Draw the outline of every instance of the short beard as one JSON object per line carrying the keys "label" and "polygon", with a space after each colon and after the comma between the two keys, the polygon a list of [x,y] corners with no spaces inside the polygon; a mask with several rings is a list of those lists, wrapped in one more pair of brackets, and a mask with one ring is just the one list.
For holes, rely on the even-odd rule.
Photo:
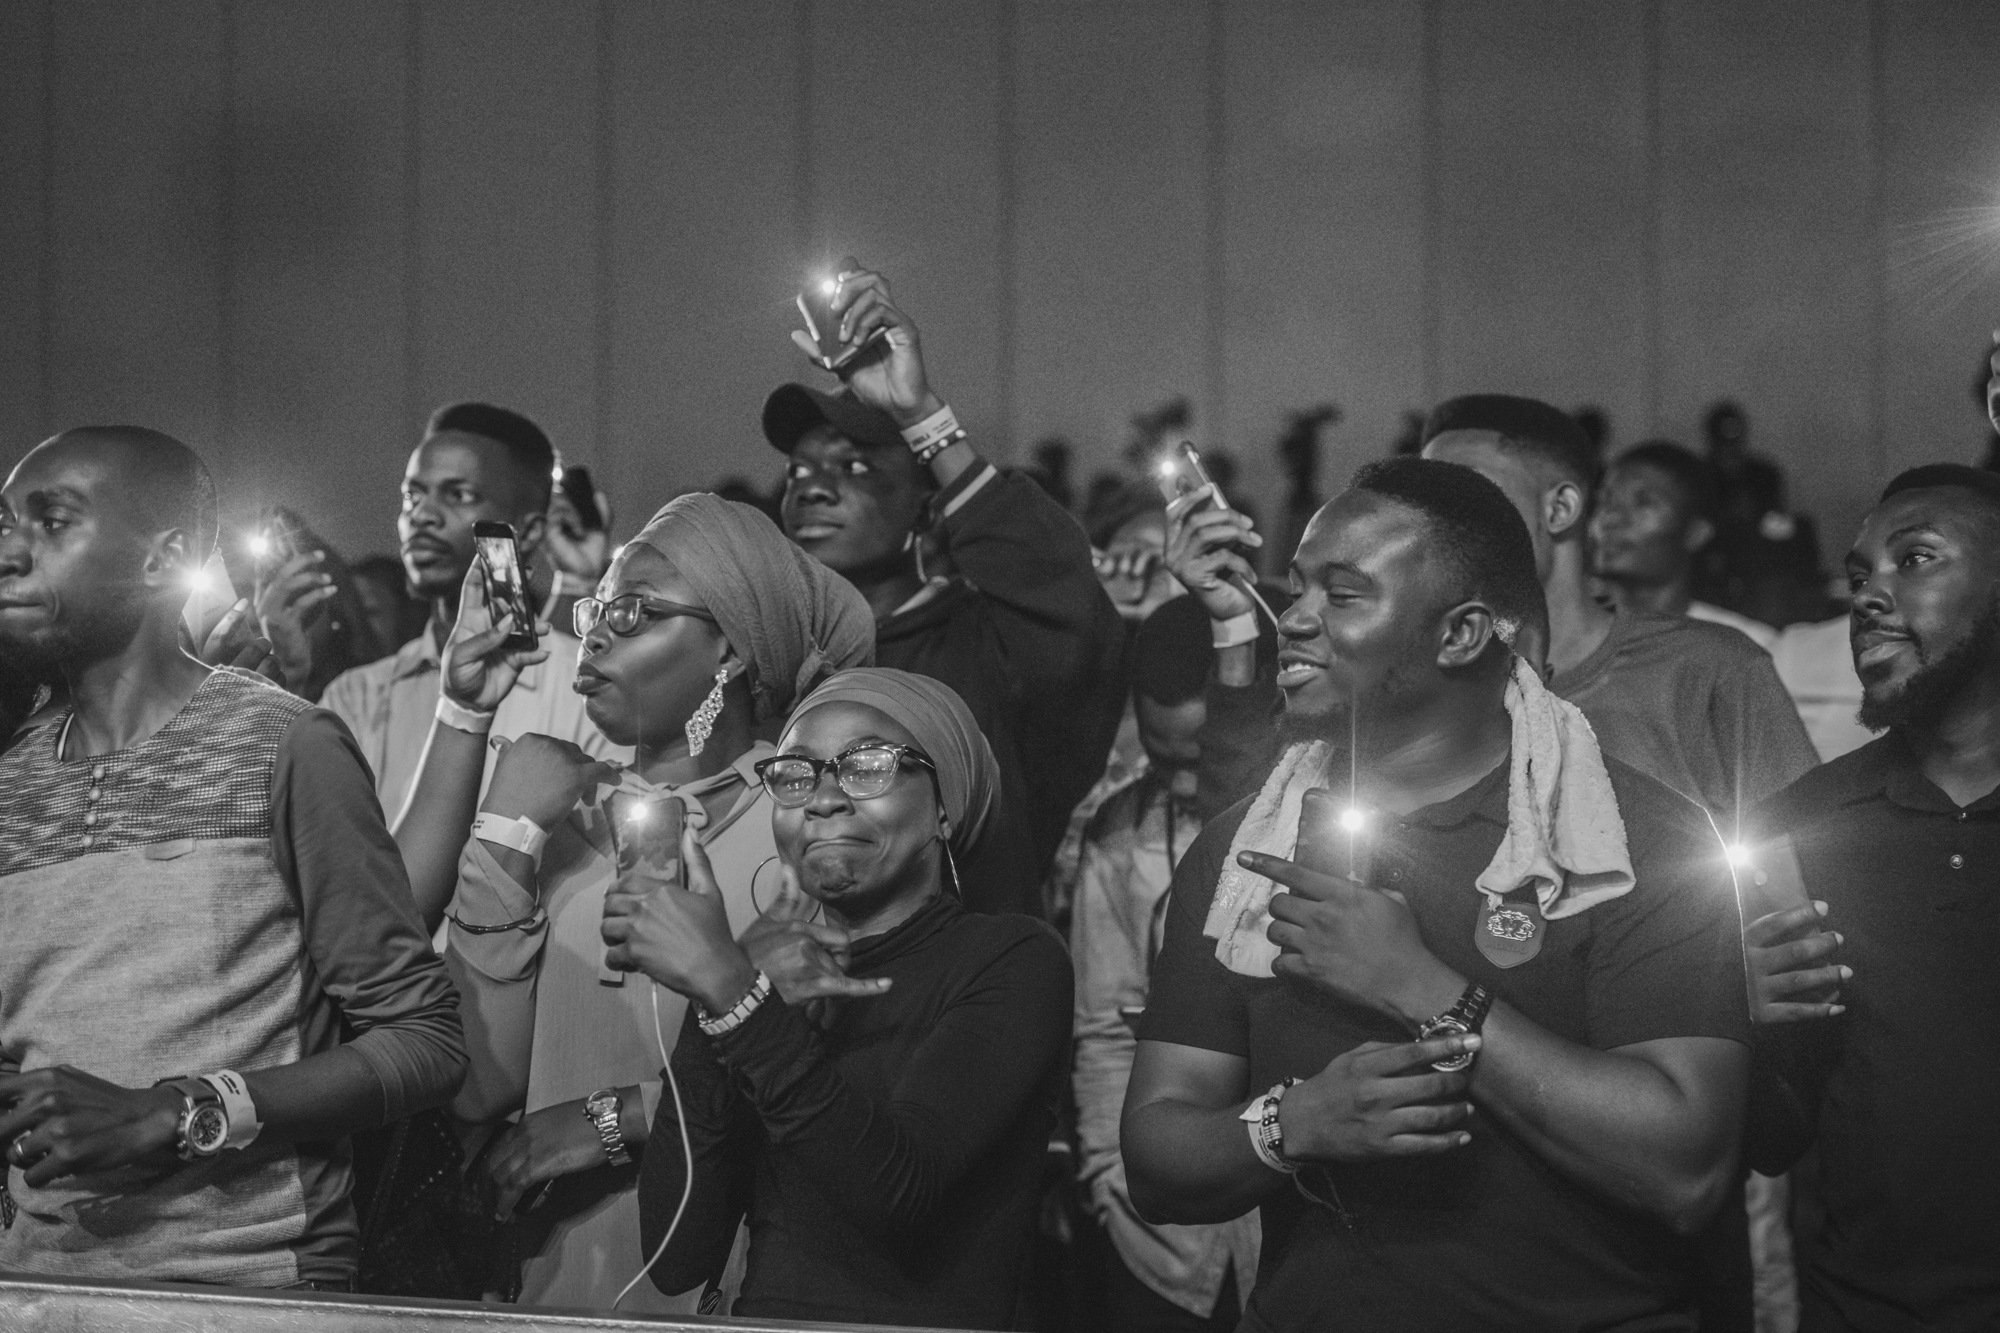
{"label": "short beard", "polygon": [[142,621],[147,598],[141,590],[125,596],[107,595],[105,600],[85,613],[73,608],[60,608],[54,622],[44,630],[20,639],[0,641],[0,648],[15,665],[15,669],[39,681],[51,683],[65,678],[76,669],[115,655],[131,642]]}
{"label": "short beard", "polygon": [[1914,641],[1919,666],[1900,688],[1880,699],[1865,693],[1857,715],[1860,725],[1872,731],[1887,730],[1933,732],[1957,699],[1975,679],[1988,670],[2000,638],[2000,596],[1996,598],[1964,637],[1932,659],[1921,641]]}

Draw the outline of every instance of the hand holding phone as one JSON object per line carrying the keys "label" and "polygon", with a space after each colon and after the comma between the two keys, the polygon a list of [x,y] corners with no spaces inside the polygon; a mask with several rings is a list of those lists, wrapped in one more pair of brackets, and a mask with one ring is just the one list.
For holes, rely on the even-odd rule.
{"label": "hand holding phone", "polygon": [[807,334],[816,350],[816,357],[823,368],[836,373],[858,357],[880,332],[851,345],[840,338],[842,318],[837,304],[843,292],[843,277],[861,270],[858,261],[851,255],[844,257],[833,272],[813,276],[799,292],[797,304],[805,323]]}
{"label": "hand holding phone", "polygon": [[510,615],[514,626],[501,646],[509,650],[532,650],[539,645],[534,614],[528,602],[523,566],[515,533],[511,525],[497,522],[478,522],[474,528],[477,553],[485,573],[487,601],[492,620],[496,622]]}
{"label": "hand holding phone", "polygon": [[1372,868],[1373,841],[1369,834],[1365,812],[1359,807],[1341,800],[1328,788],[1311,788],[1302,797],[1293,862],[1320,873],[1347,878],[1367,886]]}
{"label": "hand holding phone", "polygon": [[1841,942],[1839,934],[1823,929],[1818,905],[1811,900],[1794,844],[1784,835],[1753,847],[1732,850],[1731,858],[1741,903],[1748,998],[1754,1022],[1764,1026],[1838,1014],[1845,1008],[1838,1002],[1842,984],[1852,976],[1851,970],[1834,961]]}
{"label": "hand holding phone", "polygon": [[[634,874],[653,884],[652,892],[685,886],[685,877],[680,844],[685,826],[685,810],[680,801],[666,795],[642,795],[621,791],[612,793],[606,802],[620,885]],[[599,982],[604,985],[623,985],[623,973],[637,969],[611,959],[608,950],[600,965]],[[614,899],[607,897],[607,916]]]}

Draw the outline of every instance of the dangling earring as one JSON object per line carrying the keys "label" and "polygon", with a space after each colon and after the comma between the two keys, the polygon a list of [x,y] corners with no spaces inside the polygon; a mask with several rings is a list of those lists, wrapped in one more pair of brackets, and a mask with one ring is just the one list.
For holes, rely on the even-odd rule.
{"label": "dangling earring", "polygon": [[700,756],[713,732],[714,723],[724,707],[724,689],[729,676],[727,668],[722,666],[716,673],[712,689],[686,723],[685,729],[690,757]]}

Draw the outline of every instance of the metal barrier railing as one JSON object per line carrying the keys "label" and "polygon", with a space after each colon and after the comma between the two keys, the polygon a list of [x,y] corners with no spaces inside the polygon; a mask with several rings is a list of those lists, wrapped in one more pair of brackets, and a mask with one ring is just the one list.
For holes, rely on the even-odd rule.
{"label": "metal barrier railing", "polygon": [[[638,1333],[693,1333],[723,1329],[738,1333],[795,1333],[799,1330],[865,1330],[882,1326],[631,1315],[461,1302],[96,1280],[69,1280],[17,1274],[0,1276],[0,1329],[10,1333],[488,1333],[560,1333],[630,1329]],[[897,1333],[926,1333],[903,1328]]]}

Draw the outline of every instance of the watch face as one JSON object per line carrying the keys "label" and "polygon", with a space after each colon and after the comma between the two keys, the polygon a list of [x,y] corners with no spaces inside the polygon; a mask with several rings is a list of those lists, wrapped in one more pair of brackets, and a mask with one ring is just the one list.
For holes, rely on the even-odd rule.
{"label": "watch face", "polygon": [[228,1135],[229,1124],[227,1116],[222,1107],[204,1106],[197,1109],[189,1119],[186,1134],[187,1145],[193,1153],[204,1156],[212,1155],[220,1150]]}

